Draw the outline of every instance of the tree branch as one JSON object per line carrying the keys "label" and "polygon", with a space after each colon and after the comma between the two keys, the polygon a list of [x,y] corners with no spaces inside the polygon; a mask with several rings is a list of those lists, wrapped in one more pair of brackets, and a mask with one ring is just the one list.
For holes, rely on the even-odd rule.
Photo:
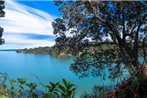
{"label": "tree branch", "polygon": [[143,51],[144,57],[143,55],[144,59],[144,60],[147,64],[147,56],[146,58],[147,54],[145,50],[146,46],[145,48],[145,42],[147,38],[147,36],[145,36],[143,40]]}
{"label": "tree branch", "polygon": [[107,27],[110,29],[113,34],[111,36],[115,37],[114,36],[116,37],[118,42],[119,42],[120,45],[122,45],[122,42],[120,36],[118,34],[117,29],[116,31],[114,24],[112,29],[111,25],[113,24],[110,24],[104,20],[97,14],[96,10],[93,5],[91,0],[89,0],[90,5],[93,10],[95,17],[100,21]]}
{"label": "tree branch", "polygon": [[[123,41],[125,41],[125,35],[127,35],[125,34],[125,14],[124,14],[124,10],[122,11],[122,26],[123,26],[122,33],[123,33]],[[124,9],[124,8],[123,8]]]}
{"label": "tree branch", "polygon": [[132,35],[135,28],[136,28],[136,24],[135,24],[129,34]]}
{"label": "tree branch", "polygon": [[[118,34],[119,34],[115,26],[111,24],[110,24],[101,18],[97,13],[95,8],[94,8],[91,0],[89,0],[90,5],[93,10],[95,17],[100,21],[107,27],[111,30],[111,33],[112,31],[111,37],[113,37],[117,39],[118,43],[116,41],[116,43],[119,47],[122,53],[124,53],[125,50],[129,56],[132,61],[133,59],[132,64],[135,64],[137,66],[135,63],[137,63],[133,61],[135,61],[133,57],[134,57],[134,54],[132,58],[132,49],[130,49],[126,43],[127,42],[124,42]],[[136,71],[133,69],[132,67],[133,71]]]}
{"label": "tree branch", "polygon": [[133,50],[135,57],[136,61],[138,58],[137,59],[138,56],[138,44],[139,34],[140,28],[142,25],[144,20],[147,16],[147,14],[145,15],[144,15],[138,26],[135,36],[135,38]]}

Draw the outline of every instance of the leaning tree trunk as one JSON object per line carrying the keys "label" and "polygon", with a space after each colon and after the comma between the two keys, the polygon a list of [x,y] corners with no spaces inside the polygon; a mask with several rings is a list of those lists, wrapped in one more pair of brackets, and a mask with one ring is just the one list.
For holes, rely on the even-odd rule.
{"label": "leaning tree trunk", "polygon": [[147,65],[145,65],[143,70],[143,74],[144,78],[147,78]]}

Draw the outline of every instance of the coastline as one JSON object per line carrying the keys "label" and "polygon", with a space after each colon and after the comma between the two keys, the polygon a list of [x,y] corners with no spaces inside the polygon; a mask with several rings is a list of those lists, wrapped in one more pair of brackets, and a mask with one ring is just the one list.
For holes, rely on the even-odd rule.
{"label": "coastline", "polygon": [[104,50],[102,49],[107,50],[112,49],[116,46],[114,45],[109,45],[109,49],[106,45],[108,44],[103,44],[98,46],[94,45],[90,45],[84,46],[77,45],[70,47],[72,46],[66,46],[62,45],[62,46],[55,45],[51,47],[48,46],[44,47],[38,47],[32,48],[26,49],[28,48],[22,49],[18,49],[17,48],[16,53],[23,53],[28,54],[26,53],[37,54],[48,54],[54,56],[58,58],[64,58],[73,56],[77,56],[77,57],[81,55],[86,51],[90,52],[99,51]]}
{"label": "coastline", "polygon": [[37,54],[46,54],[54,56],[58,58],[65,58],[73,56],[74,56],[76,55],[71,53],[67,50],[61,49],[59,49],[56,47],[55,46],[51,47],[45,46],[47,47],[40,47],[32,48],[26,49],[28,48],[22,49],[18,49],[17,48],[16,53],[21,53],[28,54],[26,53]]}

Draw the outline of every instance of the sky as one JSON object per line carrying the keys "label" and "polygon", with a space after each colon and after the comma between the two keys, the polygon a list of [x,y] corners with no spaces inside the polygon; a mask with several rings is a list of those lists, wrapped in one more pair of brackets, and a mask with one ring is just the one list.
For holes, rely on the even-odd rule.
{"label": "sky", "polygon": [[57,6],[55,6],[53,1],[49,0],[5,0],[5,10],[4,8],[5,13],[5,17],[1,18],[0,19],[0,26],[4,28],[3,38],[5,39],[5,43],[4,45],[0,45],[0,49],[17,49],[30,48],[42,46],[50,46],[54,45],[55,41],[55,36],[53,35],[53,31],[52,24],[53,20],[61,16]]}

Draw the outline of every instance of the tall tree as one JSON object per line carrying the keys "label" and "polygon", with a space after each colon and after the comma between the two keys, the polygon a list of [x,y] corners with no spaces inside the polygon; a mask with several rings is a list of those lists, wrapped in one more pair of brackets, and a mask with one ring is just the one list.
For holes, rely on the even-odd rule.
{"label": "tall tree", "polygon": [[[81,77],[86,76],[90,74],[94,76],[104,76],[102,77],[108,76],[102,71],[105,69],[109,70],[110,74],[109,78],[114,79],[114,78],[122,75],[123,68],[128,70],[131,75],[136,71],[143,65],[147,64],[146,56],[147,56],[147,1],[119,1],[121,2],[113,1],[94,1],[90,0],[86,1],[72,1],[67,1],[65,2],[57,0],[55,4],[59,6],[61,12],[63,17],[55,19],[52,24],[54,29],[54,33],[57,37],[56,42],[61,44],[68,45],[72,47],[75,45],[84,44],[85,46],[85,42],[88,41],[88,43],[93,42],[98,43],[95,45],[99,46],[99,49],[93,47],[92,51],[84,51],[82,55],[76,60],[74,64],[71,65],[71,70],[77,74]],[[144,56],[144,62],[139,62],[138,58]],[[106,45],[105,39],[109,39]]]}
{"label": "tall tree", "polygon": [[[2,0],[0,2],[0,17],[4,17],[5,15],[5,13],[3,9],[5,8],[4,3],[4,1]],[[0,45],[4,43],[4,39],[2,39],[3,31],[4,31],[3,28],[0,27]]]}

